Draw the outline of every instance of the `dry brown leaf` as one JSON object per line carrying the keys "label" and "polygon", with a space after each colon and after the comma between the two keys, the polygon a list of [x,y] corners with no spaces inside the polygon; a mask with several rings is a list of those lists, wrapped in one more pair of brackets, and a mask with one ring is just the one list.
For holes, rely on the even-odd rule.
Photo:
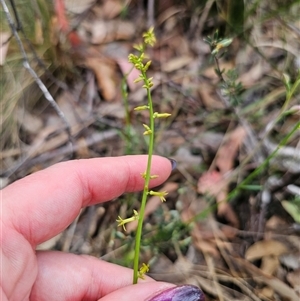
{"label": "dry brown leaf", "polygon": [[101,6],[102,16],[103,18],[108,19],[112,19],[116,17],[121,13],[124,8],[124,3],[121,3],[121,1],[115,0],[108,0],[110,1],[105,1],[103,5]]}
{"label": "dry brown leaf", "polygon": [[274,290],[271,287],[267,286],[263,288],[258,291],[258,294],[260,298],[267,300],[273,299],[274,294]]}
{"label": "dry brown leaf", "polygon": [[219,169],[222,175],[226,173],[232,169],[234,165],[234,161],[238,150],[246,136],[246,132],[244,128],[242,127],[238,127],[233,131],[226,137],[225,136],[225,141],[221,146],[217,154],[215,163],[216,165]]}
{"label": "dry brown leaf", "polygon": [[80,14],[87,10],[88,8],[92,6],[95,1],[93,0],[83,0],[85,1],[79,0],[64,0],[65,5],[67,10],[71,12],[76,14]]}
{"label": "dry brown leaf", "polygon": [[186,278],[186,274],[190,273],[190,271],[194,269],[194,264],[192,263],[183,256],[179,256],[175,263],[174,263],[168,258],[164,254],[159,254],[156,262],[150,267],[150,271],[149,275],[153,277],[158,281],[165,281],[174,283],[182,283]]}
{"label": "dry brown leaf", "polygon": [[90,152],[88,146],[87,141],[83,136],[81,139],[80,137],[77,141],[78,148],[76,152],[77,156],[77,158],[83,159],[84,158],[89,158],[90,156]]}
{"label": "dry brown leaf", "polygon": [[[91,30],[91,43],[96,44],[100,44],[106,42],[109,38],[110,35],[109,30],[106,26],[106,22],[105,22],[102,20],[96,20],[98,21],[94,23],[90,26],[92,26],[90,30]],[[110,39],[109,41],[111,41]]]}
{"label": "dry brown leaf", "polygon": [[238,234],[238,230],[236,228],[238,227],[226,226],[228,225],[224,225],[220,226],[220,229],[225,237],[230,240],[231,240]]}
{"label": "dry brown leaf", "polygon": [[234,227],[239,228],[239,221],[235,213],[229,204],[225,201],[227,196],[228,190],[229,179],[223,175],[227,174],[233,167],[236,154],[238,149],[242,143],[246,135],[245,131],[242,127],[238,127],[227,136],[225,141],[220,147],[218,152],[216,156],[215,165],[219,168],[220,172],[214,170],[203,174],[199,179],[197,188],[199,193],[211,195],[211,196],[215,197],[218,204],[217,215],[223,217]]}
{"label": "dry brown leaf", "polygon": [[91,43],[95,44],[99,44],[111,42],[118,40],[130,40],[134,36],[135,32],[135,28],[134,24],[128,21],[113,20],[109,21],[98,20],[87,25],[89,31],[91,35]]}
{"label": "dry brown leaf", "polygon": [[100,90],[102,95],[105,100],[110,101],[114,99],[116,95],[117,91],[116,82],[115,77],[116,79],[116,72],[114,64],[110,61],[109,60],[97,57],[93,57],[87,56],[85,59],[85,65],[89,68],[94,71],[97,81]]}
{"label": "dry brown leaf", "polygon": [[274,215],[266,222],[266,226],[265,226],[267,230],[274,230],[279,229],[283,227],[287,227],[288,225],[288,223],[283,219],[275,215]]}
{"label": "dry brown leaf", "polygon": [[[219,79],[218,75],[215,72],[215,68],[214,66],[206,69],[203,73],[204,76],[210,79]],[[233,69],[234,67],[234,62],[232,61],[228,62],[220,62],[220,70],[226,70]]]}
{"label": "dry brown leaf", "polygon": [[270,279],[265,279],[266,284],[267,284],[275,291],[281,296],[289,298],[289,300],[294,301],[299,301],[299,297],[293,289],[283,282],[277,278],[274,277]]}
{"label": "dry brown leaf", "polygon": [[275,275],[275,273],[278,269],[279,265],[279,260],[277,256],[265,256],[262,258],[262,262],[260,267],[262,271],[268,275]]}
{"label": "dry brown leaf", "polygon": [[250,261],[254,260],[259,259],[265,256],[279,256],[283,254],[288,252],[288,250],[285,245],[284,246],[281,242],[274,240],[262,240],[264,241],[259,241],[255,243],[251,246],[248,249],[245,254],[245,258]]}
{"label": "dry brown leaf", "polygon": [[225,202],[220,202],[218,203],[217,214],[220,218],[221,217],[225,218],[228,223],[233,227],[235,228],[239,228],[240,223],[236,214],[229,203]]}
{"label": "dry brown leaf", "polygon": [[35,22],[35,43],[39,45],[43,45],[44,41],[44,36],[43,27],[41,19],[36,17]]}
{"label": "dry brown leaf", "polygon": [[223,196],[225,194],[222,191],[227,189],[228,182],[227,179],[224,179],[221,173],[217,171],[213,170],[214,171],[210,171],[203,173],[201,177],[199,178],[197,187],[197,191],[202,194],[210,194],[208,195],[213,196],[216,198],[221,195]]}
{"label": "dry brown leaf", "polygon": [[201,84],[198,89],[198,92],[200,96],[202,102],[206,109],[222,109],[224,108],[224,104],[219,100],[215,92],[215,89],[211,86],[207,84]]}
{"label": "dry brown leaf", "polygon": [[239,81],[247,88],[248,86],[248,88],[252,86],[257,83],[262,76],[270,71],[271,67],[267,64],[263,64],[263,61],[261,61],[261,62],[254,66],[249,70],[241,76],[240,75]]}
{"label": "dry brown leaf", "polygon": [[[209,217],[206,221],[205,223],[196,223],[191,232],[191,235],[193,239],[193,243],[194,247],[204,253],[209,254],[216,258],[220,257],[218,249],[215,242],[215,235],[211,226],[211,217]],[[186,207],[181,213],[181,218],[183,222],[187,222],[191,220],[195,215],[195,214],[191,209],[190,207]]]}
{"label": "dry brown leaf", "polygon": [[239,221],[235,213],[230,205],[226,202],[225,202],[227,194],[228,188],[229,183],[227,178],[225,178],[222,174],[217,171],[208,171],[201,176],[198,181],[197,190],[200,193],[209,195],[215,197],[218,204],[217,212],[218,216],[223,216],[234,228],[239,228]]}
{"label": "dry brown leaf", "polygon": [[161,70],[164,72],[172,72],[176,70],[181,69],[193,61],[193,58],[190,56],[182,56],[170,60],[163,64],[162,63]]}
{"label": "dry brown leaf", "polygon": [[288,281],[299,295],[300,293],[300,269],[297,270],[293,272],[288,273],[287,275],[287,279]]}
{"label": "dry brown leaf", "polygon": [[[206,240],[210,241],[216,238],[216,235],[213,230],[211,226],[211,217],[209,217],[203,223],[199,222],[196,225],[197,229],[195,230],[194,235],[201,238],[201,240]],[[181,213],[181,220],[186,223],[189,223],[195,216],[195,212],[189,208],[185,208]]]}
{"label": "dry brown leaf", "polygon": [[202,252],[208,254],[209,254],[215,258],[219,258],[220,256],[220,255],[215,243],[212,241],[203,240],[199,239],[199,237],[193,235],[193,232],[192,234],[193,239],[194,237],[193,243],[196,248],[197,249]]}
{"label": "dry brown leaf", "polygon": [[277,278],[273,276],[266,275],[263,271],[255,266],[249,262],[241,258],[235,258],[231,259],[234,260],[236,264],[239,264],[241,269],[245,270],[252,275],[252,278],[255,278],[257,282],[262,283],[269,286],[281,296],[284,297],[289,298],[290,301],[299,301],[299,298],[293,288],[290,287],[286,284]]}
{"label": "dry brown leaf", "polygon": [[[178,7],[172,3],[173,1],[159,1],[158,4],[158,10],[161,10],[161,12],[156,21],[157,27],[171,18],[177,14],[182,12],[182,7]],[[160,7],[164,6],[164,8],[163,9]],[[167,9],[166,7],[166,3],[168,7]],[[169,5],[167,4],[168,2],[169,4]],[[171,2],[171,4],[169,3]]]}

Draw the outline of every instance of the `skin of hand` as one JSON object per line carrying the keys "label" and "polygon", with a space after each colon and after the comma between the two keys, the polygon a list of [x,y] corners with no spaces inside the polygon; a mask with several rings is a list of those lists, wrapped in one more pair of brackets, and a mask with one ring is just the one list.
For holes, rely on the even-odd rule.
{"label": "skin of hand", "polygon": [[[133,299],[137,301],[147,300],[158,293],[175,285],[155,281],[148,277],[137,284],[132,286],[132,270],[106,262],[91,256],[70,254],[56,251],[36,251],[36,246],[60,233],[69,226],[79,213],[81,208],[113,199],[126,192],[138,191],[143,189],[144,180],[140,175],[146,170],[147,156],[138,155],[110,158],[101,158],[71,161],[57,164],[51,167],[28,176],[8,186],[1,191],[0,224],[1,253],[0,264],[0,300],[18,301],[31,300],[43,301],[72,300],[128,301]],[[168,178],[171,172],[171,164],[168,159],[153,155],[151,173],[160,176],[156,179],[151,180],[151,187],[161,184]]]}

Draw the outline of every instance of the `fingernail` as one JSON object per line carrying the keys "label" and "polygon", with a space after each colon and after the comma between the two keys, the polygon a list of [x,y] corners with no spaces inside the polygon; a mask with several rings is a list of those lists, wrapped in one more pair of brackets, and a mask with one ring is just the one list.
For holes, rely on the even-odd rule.
{"label": "fingernail", "polygon": [[167,159],[171,162],[172,170],[172,171],[177,167],[177,163],[174,159],[168,158]]}
{"label": "fingernail", "polygon": [[179,286],[168,289],[151,298],[151,299],[147,301],[204,301],[205,299],[203,292],[197,287],[196,286],[188,285],[182,285],[184,286]]}

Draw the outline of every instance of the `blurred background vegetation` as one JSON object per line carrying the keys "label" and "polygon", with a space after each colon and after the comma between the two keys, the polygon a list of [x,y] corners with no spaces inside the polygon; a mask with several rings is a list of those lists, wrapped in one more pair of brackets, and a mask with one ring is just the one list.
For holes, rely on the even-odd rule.
{"label": "blurred background vegetation", "polygon": [[[137,74],[127,74],[131,68],[127,57],[146,29],[153,24],[157,37],[157,44],[148,54],[152,61],[150,73],[154,78],[153,98],[157,111],[173,113],[167,123],[157,124],[156,148],[154,153],[177,159],[178,167],[161,189],[170,191],[165,205],[153,196],[148,203],[142,254],[142,261],[151,263],[150,276],[159,280],[200,285],[207,295],[207,300],[299,300],[300,254],[299,246],[300,200],[300,160],[299,137],[300,101],[300,5],[300,1],[234,0],[169,0],[163,1],[117,0],[87,1],[71,0],[2,0],[0,13],[1,103],[1,179],[2,187],[29,174],[64,160],[145,153],[146,146],[141,125],[147,116],[133,112],[133,108],[144,103],[145,95],[142,88],[131,81]],[[134,223],[124,232],[115,222],[118,215],[125,216],[139,207],[139,194],[128,194],[113,202],[84,209],[73,224],[62,234],[40,246],[41,249],[54,249],[92,255],[131,267],[133,253]],[[7,5],[15,27],[10,28],[3,4]],[[27,71],[33,70],[41,82]],[[50,102],[47,93],[54,99]],[[30,66],[24,69],[24,62]]]}

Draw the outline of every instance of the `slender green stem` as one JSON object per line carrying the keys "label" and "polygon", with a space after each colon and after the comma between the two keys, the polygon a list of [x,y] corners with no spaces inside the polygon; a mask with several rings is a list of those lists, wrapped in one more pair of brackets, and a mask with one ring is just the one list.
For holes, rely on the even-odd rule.
{"label": "slender green stem", "polygon": [[131,125],[130,120],[130,115],[128,101],[127,84],[127,82],[126,84],[128,74],[125,74],[122,80],[121,87],[122,96],[124,104],[125,110],[125,121],[126,127],[129,127]]}
{"label": "slender green stem", "polygon": [[125,154],[128,155],[133,154],[133,150],[132,141],[133,140],[132,133],[132,127],[130,117],[130,112],[128,98],[127,85],[127,81],[128,75],[132,72],[133,68],[133,66],[128,73],[124,74],[121,85],[121,90],[125,111],[125,131],[124,129],[125,137],[125,141],[126,145],[125,150]]}
{"label": "slender green stem", "polygon": [[292,87],[286,86],[286,98],[284,103],[278,115],[273,124],[273,126],[282,119],[286,115],[287,109],[291,101],[293,96],[296,92],[297,89],[300,84],[300,70],[297,77],[297,78]]}
{"label": "slender green stem", "polygon": [[[142,231],[146,202],[149,190],[149,185],[151,173],[151,167],[152,159],[154,144],[154,128],[153,107],[151,93],[149,88],[147,88],[147,94],[149,110],[150,127],[151,131],[148,150],[148,159],[144,186],[142,200],[139,215],[138,225],[136,234],[135,243],[134,267],[133,280],[133,284],[136,284],[138,280],[138,274],[139,264],[140,250]],[[145,72],[142,72],[144,79],[146,86],[148,82]]]}
{"label": "slender green stem", "polygon": [[241,187],[245,185],[255,178],[257,175],[261,173],[265,166],[269,164],[270,160],[275,157],[275,156],[281,147],[285,146],[288,142],[288,141],[296,131],[300,129],[300,122],[298,122],[294,127],[280,142],[274,151],[251,173],[234,189],[233,188],[232,192],[228,194],[227,200],[233,199],[232,198],[240,191]]}
{"label": "slender green stem", "polygon": [[291,98],[294,94],[300,85],[300,71],[299,71],[297,79],[291,89],[289,93],[288,98]]}
{"label": "slender green stem", "polygon": [[[281,147],[285,146],[296,131],[300,129],[300,120],[294,127],[280,142],[274,151],[252,172],[241,182],[239,183],[237,187],[230,192],[227,197],[224,201],[225,202],[231,201],[240,191],[241,189],[251,181],[258,175],[259,175],[268,164],[272,158],[274,158]],[[191,218],[187,223],[188,224],[189,224],[198,220],[206,216],[214,210],[217,205],[211,207],[209,207],[202,211],[198,214]]]}
{"label": "slender green stem", "polygon": [[131,133],[131,129],[130,116],[128,100],[127,85],[126,83],[128,74],[125,74],[122,80],[121,88],[125,111],[125,132],[124,130],[125,136],[126,150],[125,152],[127,155],[132,154],[131,141],[132,140]]}

